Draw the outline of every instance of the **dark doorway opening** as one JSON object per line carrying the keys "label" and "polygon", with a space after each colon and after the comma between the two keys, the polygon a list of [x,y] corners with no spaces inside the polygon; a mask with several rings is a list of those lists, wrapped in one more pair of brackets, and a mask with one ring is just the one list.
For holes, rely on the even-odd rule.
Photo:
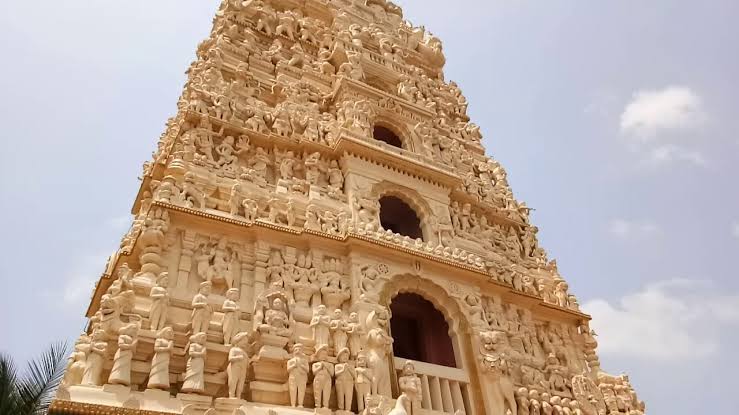
{"label": "dark doorway opening", "polygon": [[373,130],[373,138],[379,141],[384,142],[394,147],[403,148],[403,143],[399,136],[391,130],[387,128],[382,126],[376,125]]}
{"label": "dark doorway opening", "polygon": [[386,230],[390,230],[395,233],[415,239],[419,238],[423,240],[423,233],[420,224],[420,219],[414,210],[407,204],[399,198],[392,196],[385,196],[379,199],[380,205],[380,220],[382,228]]}
{"label": "dark doorway opening", "polygon": [[401,293],[394,298],[391,303],[391,328],[394,341],[393,345],[394,355],[397,357],[451,367],[457,367],[451,338],[449,336],[449,327],[441,312],[436,309],[433,304],[419,295],[408,293]]}

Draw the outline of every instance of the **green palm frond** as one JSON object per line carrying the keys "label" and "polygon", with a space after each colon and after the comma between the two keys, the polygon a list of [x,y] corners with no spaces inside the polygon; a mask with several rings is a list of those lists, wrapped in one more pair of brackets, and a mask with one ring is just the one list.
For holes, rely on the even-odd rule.
{"label": "green palm frond", "polygon": [[14,415],[18,413],[17,377],[17,371],[14,363],[11,357],[5,354],[0,354],[0,415]]}
{"label": "green palm frond", "polygon": [[28,363],[26,371],[21,379],[16,378],[15,383],[16,406],[17,414],[28,415],[41,415],[46,413],[64,374],[69,353],[69,348],[66,343],[57,343],[51,345],[39,358]]}

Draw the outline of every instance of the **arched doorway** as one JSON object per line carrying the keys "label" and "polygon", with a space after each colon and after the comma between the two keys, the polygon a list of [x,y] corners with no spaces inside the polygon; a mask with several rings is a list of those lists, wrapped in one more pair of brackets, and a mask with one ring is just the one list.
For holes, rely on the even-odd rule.
{"label": "arched doorway", "polygon": [[442,313],[429,301],[417,294],[409,293],[401,293],[394,298],[391,303],[391,329],[394,341],[393,348],[396,357],[450,367],[457,367],[452,340],[449,335],[449,327]]}
{"label": "arched doorway", "polygon": [[[380,303],[386,305],[391,311],[390,327],[393,338],[393,370],[396,376],[393,388],[396,397],[400,392],[400,382],[406,362],[412,361],[416,375],[421,381],[421,409],[437,414],[453,415],[459,411],[466,415],[484,415],[484,408],[472,396],[479,394],[475,355],[471,348],[469,326],[463,310],[457,300],[451,296],[447,290],[434,282],[419,275],[403,274],[392,277],[383,287],[380,294]],[[410,336],[405,330],[415,331]]]}
{"label": "arched doorway", "polygon": [[398,197],[388,195],[380,198],[380,220],[382,228],[404,236],[407,236],[413,239],[424,239],[424,236],[419,216],[410,206]]}
{"label": "arched doorway", "polygon": [[393,131],[385,126],[379,125],[375,125],[373,129],[373,138],[379,141],[385,142],[385,143],[394,147],[400,148],[404,148],[402,139]]}

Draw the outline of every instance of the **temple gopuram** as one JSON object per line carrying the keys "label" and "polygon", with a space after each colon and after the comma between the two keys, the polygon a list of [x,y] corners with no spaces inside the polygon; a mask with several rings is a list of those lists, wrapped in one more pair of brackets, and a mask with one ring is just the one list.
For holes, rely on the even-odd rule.
{"label": "temple gopuram", "polygon": [[78,339],[50,414],[326,415],[642,415],[645,409],[625,375],[609,375],[600,368],[594,335],[570,288],[537,240],[537,229],[529,220],[530,207],[514,198],[503,167],[484,152],[480,128],[469,120],[466,99],[457,85],[443,77],[445,58],[441,41],[423,28],[409,23],[398,6],[385,0],[224,0],[218,8],[209,37],[199,44],[174,116],[169,119],[151,160],[144,164],[141,185],[132,208],[133,222],[96,285],[86,314],[90,323]]}

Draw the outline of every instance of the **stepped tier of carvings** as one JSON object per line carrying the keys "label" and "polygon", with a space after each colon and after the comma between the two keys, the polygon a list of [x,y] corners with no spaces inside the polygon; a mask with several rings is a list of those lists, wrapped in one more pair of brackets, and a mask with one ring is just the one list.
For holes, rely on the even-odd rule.
{"label": "stepped tier of carvings", "polygon": [[[538,229],[529,222],[530,207],[514,198],[504,169],[483,151],[481,130],[467,117],[467,101],[456,83],[443,80],[444,57],[440,39],[404,20],[400,8],[387,0],[223,0],[208,38],[199,45],[174,117],[168,121],[152,160],[144,164],[141,186],[132,210],[133,222],[96,286],[88,310],[89,326],[79,338],[51,413],[165,413],[211,415],[282,414],[361,415],[640,415],[644,410],[626,376],[612,377],[601,370],[589,319],[537,239]],[[397,357],[391,327],[393,301],[402,294],[418,295],[440,314],[448,329],[453,364],[416,361]]]}

